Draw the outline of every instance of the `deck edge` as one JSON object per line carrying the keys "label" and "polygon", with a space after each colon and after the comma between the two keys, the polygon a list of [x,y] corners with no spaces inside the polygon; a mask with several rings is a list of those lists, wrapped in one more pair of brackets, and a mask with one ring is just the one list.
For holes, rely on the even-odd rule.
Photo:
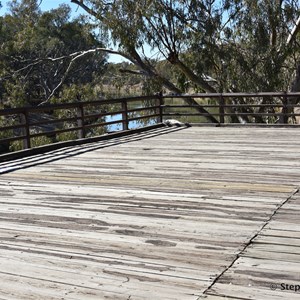
{"label": "deck edge", "polygon": [[163,123],[152,125],[135,129],[117,132],[109,133],[104,135],[88,138],[79,139],[68,141],[55,143],[47,145],[39,146],[39,147],[22,150],[9,153],[0,155],[0,163],[9,161],[21,158],[28,157],[39,154],[43,154],[51,151],[56,150],[67,147],[81,145],[95,142],[107,140],[130,135],[147,131],[159,128],[166,127],[167,125]]}

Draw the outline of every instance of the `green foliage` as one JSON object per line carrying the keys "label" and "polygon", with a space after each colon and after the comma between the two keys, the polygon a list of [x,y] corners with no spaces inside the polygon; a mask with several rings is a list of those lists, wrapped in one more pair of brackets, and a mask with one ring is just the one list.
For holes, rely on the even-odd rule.
{"label": "green foliage", "polygon": [[[135,2],[129,0],[123,1],[115,0],[110,2],[85,0],[77,2],[88,6],[100,22],[101,26],[109,30],[114,44],[131,56],[133,61],[139,69],[145,69],[149,74],[149,65],[156,70],[150,76],[157,75],[155,63],[145,58],[143,64],[133,49],[142,51],[142,46],[146,44],[157,50],[167,61],[175,67],[172,81],[182,91],[188,90],[194,85],[197,91],[263,91],[286,90],[290,84],[292,73],[299,59],[299,47],[296,42],[287,45],[287,39],[299,15],[299,1],[291,0],[261,0],[257,1],[247,0],[202,1],[186,0],[181,1],[161,0],[156,1],[146,0]],[[202,79],[208,75],[216,80],[212,83]]]}
{"label": "green foliage", "polygon": [[[105,69],[106,57],[103,53],[97,52],[81,56],[72,61],[72,53],[88,50],[103,46],[102,37],[95,29],[94,25],[89,23],[86,17],[82,16],[72,20],[70,18],[70,6],[62,5],[50,11],[42,12],[39,8],[39,0],[12,0],[10,4],[10,12],[0,18],[0,108],[11,108],[27,106],[34,106],[44,103],[65,103],[75,101],[87,101],[99,99],[102,94],[101,84],[99,82]],[[32,148],[38,146],[71,138],[76,138],[76,133],[66,133],[49,137],[46,131],[45,135],[31,139]],[[49,112],[44,114],[45,119],[49,119],[75,116],[76,112],[71,110],[63,113],[59,111]],[[22,149],[22,140],[1,145],[0,151],[7,151],[8,147],[12,151]],[[0,131],[0,138],[10,137],[16,135],[20,135],[18,131]],[[0,126],[13,125],[15,121],[4,117],[0,122]],[[44,128],[34,128],[34,132],[42,132],[49,130],[46,125]],[[64,128],[75,126],[74,122],[65,122]],[[58,124],[56,129],[63,129],[62,124]]]}
{"label": "green foliage", "polygon": [[82,56],[74,61],[70,67],[71,58],[69,55],[74,52],[87,50],[103,46],[100,35],[96,34],[92,25],[87,22],[86,18],[82,17],[70,21],[70,6],[62,5],[55,9],[45,12],[40,12],[37,0],[25,0],[19,1],[15,0],[10,3],[10,13],[0,18],[0,98],[6,107],[14,107],[26,104],[33,106],[43,102],[52,96],[52,92],[59,99],[61,89],[73,85],[93,85],[102,75],[105,64],[105,55],[96,52],[92,54]]}
{"label": "green foliage", "polygon": [[25,91],[29,88],[28,83],[25,82],[17,78],[13,79],[4,83],[5,91],[3,95],[4,100],[3,101],[4,106],[8,106],[17,108],[18,107],[23,107],[27,105],[28,105],[28,96]]}
{"label": "green foliage", "polygon": [[13,152],[15,151],[19,151],[23,149],[23,145],[22,141],[15,141],[11,142],[9,147],[9,151]]}
{"label": "green foliage", "polygon": [[38,137],[35,137],[31,139],[31,147],[36,147],[44,145],[51,144],[53,141],[53,139],[46,136],[42,136]]}
{"label": "green foliage", "polygon": [[59,97],[53,97],[50,102],[50,103],[54,104],[61,103],[84,102],[102,99],[102,91],[101,86],[97,85],[98,86],[94,86],[89,83],[85,83],[87,84],[71,84],[68,86],[66,85],[62,88],[60,94],[59,92]]}
{"label": "green foliage", "polygon": [[[157,83],[174,93],[191,92],[232,92],[236,91],[253,92],[289,90],[294,75],[294,71],[300,60],[299,37],[290,39],[290,35],[294,28],[300,12],[300,2],[295,0],[227,0],[221,1],[201,0],[159,0],[155,1],[147,0],[136,2],[129,0],[122,1],[118,0],[110,1],[74,0],[78,5],[90,7],[87,11],[96,17],[102,26],[108,30],[115,45],[119,47],[120,52],[125,53],[138,70],[155,79]],[[143,52],[143,46],[147,44],[160,53],[160,57],[165,59],[167,71],[154,61],[145,56]],[[265,122],[264,118],[256,118],[255,122]],[[120,79],[120,85],[124,83]],[[144,90],[147,91],[147,83]]]}
{"label": "green foliage", "polygon": [[[50,144],[53,142],[53,139],[46,136],[39,136],[41,137],[37,137],[31,138],[31,147],[37,147]],[[14,151],[18,151],[23,150],[23,141],[21,140],[17,140],[19,141],[14,141],[10,143],[9,147],[9,151],[13,152]]]}
{"label": "green foliage", "polygon": [[134,96],[145,95],[150,95],[156,93],[162,89],[161,83],[157,81],[157,79],[136,72],[136,68],[134,64],[125,62],[115,64],[113,63],[108,64],[105,74],[101,80],[102,86],[101,86],[103,95],[106,98],[114,98]]}
{"label": "green foliage", "polygon": [[[60,98],[51,98],[51,104],[62,103],[87,102],[102,99],[102,90],[99,86],[93,87],[89,84],[77,85],[74,84],[70,86],[65,86],[62,90],[60,94]],[[67,109],[69,110],[62,109],[64,110],[54,110],[53,116],[58,119],[69,118],[75,118],[77,115],[77,110],[73,109]],[[91,105],[86,105],[84,109],[85,115],[98,115],[100,111],[105,111],[109,108],[105,105],[99,105],[99,107]],[[65,133],[61,133],[56,135],[56,141],[63,141],[77,139],[78,137],[77,132],[67,132]],[[104,128],[95,127],[90,129],[86,130],[86,137],[90,137],[102,134],[105,132]],[[98,124],[104,122],[104,118],[99,116],[100,117],[89,118],[85,120],[85,125],[91,125]],[[66,129],[76,127],[77,125],[76,121],[68,121],[63,124],[62,128]]]}
{"label": "green foliage", "polygon": [[[221,1],[201,0],[144,0],[140,1],[124,0],[73,0],[72,2],[87,8],[87,12],[95,17],[92,23],[86,16],[70,21],[70,9],[66,4],[47,12],[40,12],[37,0],[13,0],[10,14],[0,18],[0,100],[5,107],[32,106],[45,102],[51,96],[51,103],[63,103],[95,100],[104,97],[106,98],[153,94],[159,91],[179,93],[188,92],[275,91],[288,90],[293,76],[293,71],[300,60],[299,36],[287,44],[288,38],[300,13],[299,0],[225,0]],[[70,53],[102,47],[108,36],[117,51],[129,59],[130,63],[114,64],[106,64],[105,57],[99,52],[83,56],[73,61]],[[143,51],[147,45],[160,54],[155,59],[147,57]],[[53,115],[57,117],[71,117],[77,115],[75,110],[62,113],[56,110]],[[96,117],[86,121],[88,125],[100,123],[104,120]],[[88,111],[92,114],[99,110],[107,111],[105,107],[100,108],[90,107]],[[59,140],[73,136],[66,133],[55,137]],[[91,130],[88,134],[99,133],[101,131]],[[69,122],[66,126],[75,126],[74,122]]]}
{"label": "green foliage", "polygon": [[68,132],[64,133],[60,133],[56,135],[56,140],[59,142],[63,141],[74,140],[78,138],[78,136],[76,132]]}

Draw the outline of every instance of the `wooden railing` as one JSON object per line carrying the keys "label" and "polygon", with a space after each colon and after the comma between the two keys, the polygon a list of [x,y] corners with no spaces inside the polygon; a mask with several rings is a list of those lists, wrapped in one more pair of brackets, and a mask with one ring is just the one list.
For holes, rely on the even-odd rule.
{"label": "wooden railing", "polygon": [[[21,141],[23,149],[27,149],[32,147],[32,140],[41,137],[51,137],[55,142],[57,136],[62,134],[71,133],[73,138],[80,139],[93,136],[93,130],[99,135],[109,131],[109,126],[119,124],[122,130],[129,130],[132,122],[142,122],[143,119],[155,119],[154,123],[161,123],[163,118],[162,113],[162,98],[157,96],[136,97],[119,99],[72,103],[66,104],[58,104],[36,107],[30,107],[0,110],[0,117],[3,125],[0,128],[0,145],[17,141]],[[109,116],[110,120],[106,120]]]}
{"label": "wooden railing", "polygon": [[[179,118],[179,120],[184,120],[184,117],[191,117],[197,123],[205,123],[204,117],[209,116],[213,123],[224,124],[228,124],[237,123],[241,124],[258,123],[267,125],[270,124],[295,124],[295,118],[300,116],[299,112],[294,112],[295,107],[300,109],[300,93],[277,93],[210,93],[190,95],[182,95],[164,96],[163,114],[164,118]],[[189,98],[196,100],[206,112],[196,112],[198,105],[188,105],[182,103]],[[191,118],[185,118],[190,122]],[[175,106],[173,103],[177,100]],[[172,103],[167,105],[167,102]]]}
{"label": "wooden railing", "polygon": [[0,146],[16,142],[21,144],[20,148],[27,149],[35,146],[33,140],[42,137],[47,137],[54,142],[58,141],[56,136],[70,134],[69,139],[81,139],[110,132],[109,126],[119,124],[119,130],[127,131],[139,125],[162,123],[166,119],[178,119],[182,121],[193,123],[213,123],[221,125],[228,123],[242,123],[281,124],[291,124],[300,114],[293,111],[295,107],[300,108],[298,104],[300,97],[300,93],[258,93],[254,94],[244,93],[225,93],[219,94],[171,95],[163,95],[159,94],[152,96],[135,97],[109,100],[102,100],[90,102],[81,102],[65,104],[56,104],[45,106],[8,109],[0,110]]}

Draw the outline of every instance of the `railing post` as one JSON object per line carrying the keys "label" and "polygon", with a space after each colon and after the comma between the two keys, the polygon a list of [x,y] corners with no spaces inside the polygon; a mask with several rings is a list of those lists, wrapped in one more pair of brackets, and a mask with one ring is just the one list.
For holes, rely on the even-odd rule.
{"label": "railing post", "polygon": [[159,106],[158,109],[157,114],[159,114],[158,119],[157,117],[157,122],[159,123],[163,123],[163,107],[164,103],[162,95],[162,93],[158,93],[157,96],[157,106]]}
{"label": "railing post", "polygon": [[122,102],[122,121],[123,131],[126,130],[128,130],[128,109],[127,102],[128,101],[124,100]]}
{"label": "railing post", "polygon": [[283,103],[282,112],[280,123],[287,124],[288,122],[288,118],[287,113],[288,115],[288,109],[287,105],[288,103],[287,94],[285,91],[282,102]]}
{"label": "railing post", "polygon": [[225,103],[224,98],[221,93],[219,101],[219,122],[221,123],[225,123],[225,116],[224,118],[225,111],[224,107]]}
{"label": "railing post", "polygon": [[23,149],[27,149],[31,148],[30,134],[29,117],[28,110],[25,108],[23,112],[22,114],[21,112],[21,121],[23,126],[24,124],[22,135],[24,136],[23,141]]}
{"label": "railing post", "polygon": [[77,109],[77,127],[79,128],[78,131],[77,135],[79,139],[83,138],[85,137],[84,120],[84,111],[83,104],[80,103]]}

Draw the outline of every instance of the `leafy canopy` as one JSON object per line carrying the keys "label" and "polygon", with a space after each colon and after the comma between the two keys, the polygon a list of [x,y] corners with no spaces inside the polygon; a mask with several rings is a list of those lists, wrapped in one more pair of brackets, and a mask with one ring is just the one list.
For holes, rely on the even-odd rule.
{"label": "leafy canopy", "polygon": [[72,58],[70,54],[95,48],[103,45],[101,38],[95,31],[93,26],[83,16],[70,21],[70,6],[62,5],[55,9],[41,13],[37,0],[25,0],[19,1],[15,0],[10,2],[10,12],[0,19],[0,100],[7,106],[37,105],[48,100],[54,96],[59,97],[62,90],[69,87],[90,84],[102,75],[105,66],[106,58],[101,52],[80,57],[70,64]]}
{"label": "leafy canopy", "polygon": [[[143,53],[143,47],[149,45],[171,64],[176,67],[177,78],[184,78],[200,91],[270,91],[287,89],[293,72],[299,58],[299,45],[296,38],[290,43],[286,43],[297,21],[300,4],[297,0],[192,0],[144,0],[140,1],[126,0],[71,0],[71,2],[78,4],[99,21],[99,26],[108,31],[113,42],[120,52],[128,54],[137,67],[145,71],[151,76],[159,75],[153,69],[153,65]],[[214,84],[209,83],[206,79],[208,75],[215,79]],[[185,87],[176,85],[181,90]]]}

